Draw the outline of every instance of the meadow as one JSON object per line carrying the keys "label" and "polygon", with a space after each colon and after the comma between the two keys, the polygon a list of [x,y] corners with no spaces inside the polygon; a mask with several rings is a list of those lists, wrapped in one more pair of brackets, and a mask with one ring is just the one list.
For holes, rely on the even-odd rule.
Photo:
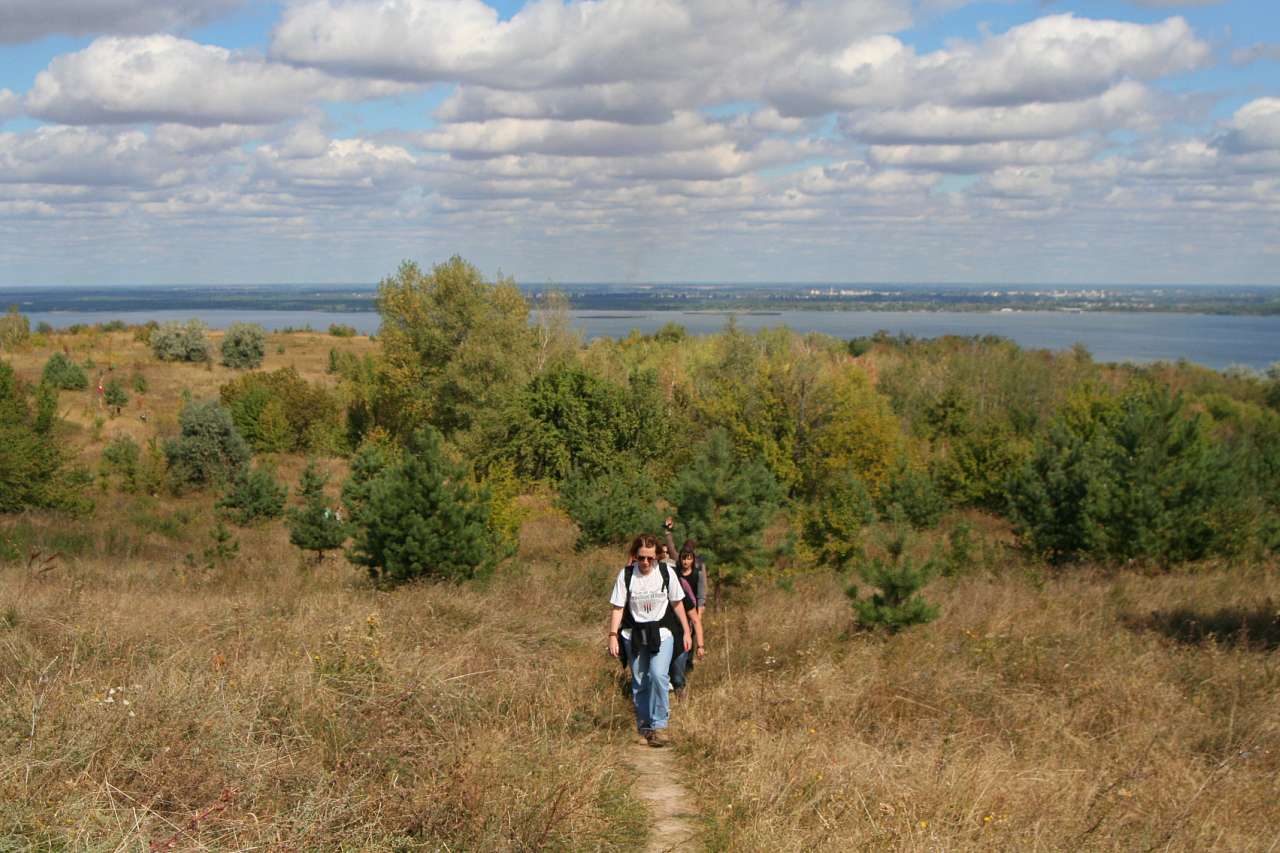
{"label": "meadow", "polygon": [[[516,499],[521,520],[515,553],[481,581],[378,585],[336,553],[317,563],[294,548],[280,523],[234,529],[240,553],[221,564],[200,560],[215,518],[212,491],[124,493],[104,478],[89,489],[95,509],[83,517],[36,509],[0,518],[0,850],[630,850],[642,846],[647,819],[624,755],[635,739],[616,664],[604,655],[607,588],[623,557],[620,546],[574,548],[579,529],[544,488],[529,488]],[[924,592],[942,611],[935,621],[893,634],[859,629],[844,593],[849,576],[804,568],[761,574],[720,597],[708,612],[709,653],[674,713],[675,755],[698,810],[699,846],[709,850],[1280,850],[1280,580],[1273,557],[1215,558],[1168,566],[1078,563],[1056,568],[1019,548],[1007,520],[975,509],[957,509],[912,544],[926,554],[962,524],[981,544],[966,571],[936,578]],[[60,392],[58,408],[79,461],[94,468],[111,438],[127,433],[140,443],[174,434],[183,400],[214,397],[238,372],[213,364],[158,363],[129,331],[40,336],[6,359],[32,384],[51,353],[63,350],[109,374],[145,375],[147,390],[109,418],[90,390]],[[369,338],[274,333],[262,370],[291,366],[309,382],[330,383],[329,350],[372,352]],[[305,457],[283,452],[266,456],[284,482],[295,484]],[[349,463],[329,457],[332,495]]]}

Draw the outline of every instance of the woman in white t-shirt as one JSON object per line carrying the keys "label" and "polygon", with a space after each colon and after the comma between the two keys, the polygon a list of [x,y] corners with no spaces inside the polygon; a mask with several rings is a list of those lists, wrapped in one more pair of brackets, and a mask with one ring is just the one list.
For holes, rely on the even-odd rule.
{"label": "woman in white t-shirt", "polygon": [[656,537],[643,533],[633,541],[630,550],[631,561],[617,576],[610,599],[612,607],[608,640],[609,653],[617,658],[626,649],[632,674],[632,694],[638,730],[653,747],[667,746],[670,741],[666,731],[669,723],[669,672],[677,633],[681,636],[683,652],[691,648],[691,635],[684,608],[671,606],[683,599],[684,593],[674,571],[656,560]]}

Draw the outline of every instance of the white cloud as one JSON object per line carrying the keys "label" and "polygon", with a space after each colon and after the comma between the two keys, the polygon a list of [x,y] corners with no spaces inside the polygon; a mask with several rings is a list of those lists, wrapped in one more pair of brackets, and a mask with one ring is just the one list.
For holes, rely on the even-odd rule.
{"label": "white cloud", "polygon": [[884,144],[930,143],[963,144],[1007,140],[1053,139],[1085,132],[1149,125],[1156,99],[1146,86],[1126,80],[1097,96],[1076,101],[1020,104],[1015,106],[979,107],[958,107],[942,104],[927,104],[904,110],[859,111],[846,118],[841,125],[846,134],[859,140]]}
{"label": "white cloud", "polygon": [[1280,150],[1280,98],[1268,97],[1254,100],[1241,107],[1226,125],[1227,130],[1220,140],[1220,145],[1224,150],[1234,153],[1246,153],[1259,151]]}
{"label": "white cloud", "polygon": [[187,167],[175,158],[159,156],[146,134],[137,130],[113,133],[83,128],[59,127],[41,127],[25,133],[0,133],[0,182],[15,184],[52,184],[91,187],[120,186],[161,186],[178,182],[187,172]]}
{"label": "white cloud", "polygon": [[443,126],[438,130],[422,134],[419,138],[423,147],[448,151],[457,156],[490,157],[511,153],[536,153],[563,156],[622,157],[698,148],[725,142],[726,134],[722,125],[708,121],[698,114],[685,112],[662,124],[636,126],[595,120],[557,121],[538,119],[499,119],[482,122],[460,122]]}
{"label": "white cloud", "polygon": [[178,30],[212,21],[243,6],[247,0],[5,0],[0,5],[0,43],[17,43],[39,39],[50,35],[141,34]]}
{"label": "white cloud", "polygon": [[0,88],[0,123],[22,114],[23,109],[22,104],[22,99],[14,92],[6,88]]}
{"label": "white cloud", "polygon": [[450,80],[516,91],[642,81],[712,80],[721,92],[750,86],[761,70],[797,54],[838,50],[856,38],[909,25],[909,0],[818,0],[803,5],[781,0],[605,0],[563,3],[558,0],[535,0],[508,21],[499,21],[496,11],[478,0],[312,0],[290,7],[273,35],[272,53],[291,62],[348,74],[427,82]]}
{"label": "white cloud", "polygon": [[990,171],[1009,165],[1038,165],[1081,162],[1095,155],[1100,149],[1100,143],[1091,139],[1069,139],[1026,142],[1009,141],[966,145],[907,145],[895,146],[873,145],[868,147],[868,159],[872,164],[883,167],[921,169],[968,174]]}
{"label": "white cloud", "polygon": [[25,103],[32,116],[68,124],[166,122],[205,126],[228,124],[267,124],[306,114],[319,99],[351,99],[391,93],[400,87],[385,83],[335,80],[320,72],[268,62],[259,57],[166,35],[138,37],[102,37],[80,51],[55,58],[46,70],[39,73]]}

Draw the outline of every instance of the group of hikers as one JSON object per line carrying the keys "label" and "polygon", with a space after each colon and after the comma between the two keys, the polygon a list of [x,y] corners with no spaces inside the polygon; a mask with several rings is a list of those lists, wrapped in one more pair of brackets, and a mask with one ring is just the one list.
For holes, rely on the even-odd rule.
{"label": "group of hikers", "polygon": [[612,606],[608,638],[608,652],[631,670],[631,694],[639,733],[653,747],[669,746],[670,691],[679,699],[685,695],[687,677],[696,660],[702,660],[706,651],[702,617],[706,604],[706,566],[696,553],[696,542],[688,538],[677,553],[673,541],[674,518],[668,517],[664,523],[665,543],[650,534],[639,534],[630,545],[628,562],[617,574],[609,601]]}

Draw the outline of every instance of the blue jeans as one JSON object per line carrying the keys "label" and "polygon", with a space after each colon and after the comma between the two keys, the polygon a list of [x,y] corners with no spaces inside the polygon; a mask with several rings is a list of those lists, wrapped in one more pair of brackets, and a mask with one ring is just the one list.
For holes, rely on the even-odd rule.
{"label": "blue jeans", "polygon": [[687,671],[692,668],[693,658],[693,651],[686,652],[682,651],[673,657],[670,673],[670,681],[673,688],[680,691],[686,686],[687,678]]}
{"label": "blue jeans", "polygon": [[638,644],[628,643],[632,676],[632,695],[638,729],[642,731],[664,729],[669,725],[669,674],[673,649],[673,638],[667,637],[662,640],[658,653],[653,653]]}

